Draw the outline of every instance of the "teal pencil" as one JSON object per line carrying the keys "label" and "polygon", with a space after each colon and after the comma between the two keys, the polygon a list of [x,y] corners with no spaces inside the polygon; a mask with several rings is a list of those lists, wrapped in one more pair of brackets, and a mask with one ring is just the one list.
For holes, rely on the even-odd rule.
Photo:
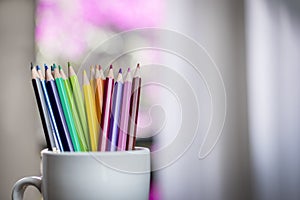
{"label": "teal pencil", "polygon": [[56,85],[59,95],[61,102],[66,121],[68,127],[72,142],[74,150],[75,151],[82,151],[81,147],[79,143],[79,140],[73,117],[70,107],[70,105],[66,92],[65,86],[62,79],[58,69],[57,67],[54,67],[54,76]]}
{"label": "teal pencil", "polygon": [[72,92],[69,80],[67,78],[61,66],[59,66],[60,73],[65,85],[66,91],[70,105],[70,106],[74,120],[74,121],[78,136],[82,151],[89,151],[89,147],[87,146],[85,137],[83,129],[81,125],[79,115],[77,110],[76,107]]}

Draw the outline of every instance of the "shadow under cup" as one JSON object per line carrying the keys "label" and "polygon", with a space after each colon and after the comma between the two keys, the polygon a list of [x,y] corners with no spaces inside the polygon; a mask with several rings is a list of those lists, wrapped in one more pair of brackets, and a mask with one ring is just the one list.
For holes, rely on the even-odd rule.
{"label": "shadow under cup", "polygon": [[140,199],[149,199],[150,175],[150,152],[148,148],[136,147],[136,149],[132,151],[100,152],[78,152],[74,153],[68,152],[60,153],[56,153],[46,150],[42,150],[42,168],[41,191],[44,199]]}

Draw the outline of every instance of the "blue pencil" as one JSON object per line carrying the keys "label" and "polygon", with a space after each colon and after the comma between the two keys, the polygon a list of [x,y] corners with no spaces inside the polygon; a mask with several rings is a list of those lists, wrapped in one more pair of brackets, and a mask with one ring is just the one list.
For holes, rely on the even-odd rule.
{"label": "blue pencil", "polygon": [[33,87],[36,99],[36,102],[38,106],[41,120],[47,145],[47,146],[50,151],[54,151],[57,149],[53,134],[53,128],[52,128],[49,116],[48,111],[43,92],[40,80],[39,75],[35,67],[34,68],[32,62],[31,65],[32,85]]}
{"label": "blue pencil", "polygon": [[47,92],[45,79],[41,71],[41,68],[38,66],[36,66],[37,71],[39,75],[42,89],[43,91],[44,97],[48,112],[50,120],[52,130],[56,147],[57,149],[58,150],[62,152],[64,151],[59,134],[56,122],[55,121],[53,111],[50,102],[49,97]]}
{"label": "blue pencil", "polygon": [[113,96],[112,101],[112,105],[111,116],[109,133],[108,140],[107,150],[110,151],[115,151],[117,150],[117,146],[119,131],[120,116],[122,104],[123,88],[123,82],[122,71],[120,68],[117,79],[114,86]]}
{"label": "blue pencil", "polygon": [[46,86],[49,97],[53,111],[55,120],[56,121],[59,133],[63,147],[64,151],[74,151],[73,147],[68,128],[66,122],[64,114],[62,108],[57,89],[52,75],[50,69],[46,66],[45,65],[46,75]]}

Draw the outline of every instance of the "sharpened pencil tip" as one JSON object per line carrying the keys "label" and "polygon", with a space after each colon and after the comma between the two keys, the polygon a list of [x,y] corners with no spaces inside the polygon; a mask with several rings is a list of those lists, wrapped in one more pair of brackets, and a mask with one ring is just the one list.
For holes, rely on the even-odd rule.
{"label": "sharpened pencil tip", "polygon": [[31,69],[33,69],[33,63],[31,61]]}
{"label": "sharpened pencil tip", "polygon": [[122,68],[120,68],[119,71],[119,73],[122,73]]}
{"label": "sharpened pencil tip", "polygon": [[130,72],[130,67],[128,67],[127,72]]}
{"label": "sharpened pencil tip", "polygon": [[41,69],[39,65],[37,65],[36,68],[38,70],[40,70]]}
{"label": "sharpened pencil tip", "polygon": [[138,62],[137,67],[138,68],[140,68],[140,64]]}
{"label": "sharpened pencil tip", "polygon": [[113,67],[111,63],[110,68],[111,70]]}
{"label": "sharpened pencil tip", "polygon": [[45,70],[49,69],[48,68],[48,67],[45,63],[44,66]]}
{"label": "sharpened pencil tip", "polygon": [[69,60],[67,63],[69,68],[71,66]]}
{"label": "sharpened pencil tip", "polygon": [[83,85],[88,85],[90,83],[88,78],[87,75],[86,70],[83,70],[83,76],[82,77]]}
{"label": "sharpened pencil tip", "polygon": [[59,64],[58,67],[60,71],[62,68]]}

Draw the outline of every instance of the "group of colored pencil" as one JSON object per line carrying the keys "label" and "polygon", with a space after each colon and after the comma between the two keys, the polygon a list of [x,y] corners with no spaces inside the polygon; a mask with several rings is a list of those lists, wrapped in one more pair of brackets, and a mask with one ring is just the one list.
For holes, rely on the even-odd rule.
{"label": "group of colored pencil", "polygon": [[32,82],[47,144],[49,150],[60,152],[69,151],[81,152],[92,151],[116,151],[133,150],[135,146],[140,95],[141,80],[139,63],[137,66],[133,78],[129,67],[124,82],[121,67],[119,71],[115,82],[114,77],[112,64],[108,70],[108,74],[105,79],[101,65],[91,66],[89,79],[85,70],[83,70],[82,87],[82,91],[81,89],[78,78],[72,66],[68,62],[68,77],[66,76],[62,67],[54,64],[50,67],[44,64],[44,74],[40,66],[34,67],[31,63]]}

